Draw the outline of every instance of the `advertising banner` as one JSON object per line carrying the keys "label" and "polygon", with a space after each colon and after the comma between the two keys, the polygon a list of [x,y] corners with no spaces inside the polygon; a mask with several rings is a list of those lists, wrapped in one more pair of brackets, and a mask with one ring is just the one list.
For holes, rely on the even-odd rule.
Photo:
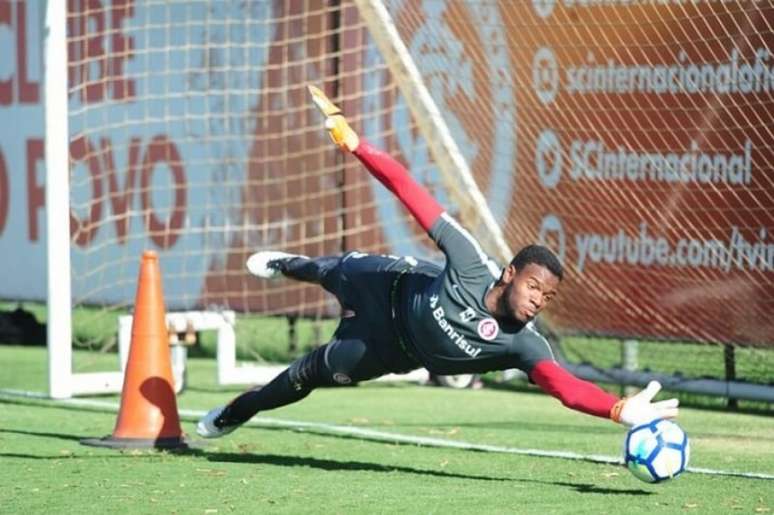
{"label": "advertising banner", "polygon": [[[774,12],[758,3],[699,0],[544,0],[487,2],[392,0],[386,2],[399,33],[512,249],[537,241],[554,248],[567,270],[561,292],[548,317],[561,332],[764,345],[774,343],[774,151],[771,143],[774,82]],[[68,31],[71,213],[74,303],[129,305],[140,255],[146,247],[160,251],[166,298],[172,310],[216,305],[254,312],[336,315],[338,307],[318,289],[296,284],[268,285],[247,275],[243,264],[252,251],[269,248],[318,256],[356,250],[441,258],[396,200],[352,159],[335,154],[309,101],[305,85],[313,83],[337,93],[348,116],[365,137],[406,164],[452,214],[458,214],[406,104],[353,4],[330,10],[326,1],[152,3],[128,0],[69,0]],[[0,288],[4,299],[46,299],[43,75],[44,2],[0,0],[0,56],[0,130],[0,261],[7,272]]]}

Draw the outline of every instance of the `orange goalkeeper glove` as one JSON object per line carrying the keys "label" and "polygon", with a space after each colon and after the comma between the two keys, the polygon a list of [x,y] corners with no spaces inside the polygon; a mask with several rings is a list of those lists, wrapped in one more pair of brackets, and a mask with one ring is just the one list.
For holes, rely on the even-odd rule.
{"label": "orange goalkeeper glove", "polygon": [[619,400],[613,407],[610,414],[611,419],[630,427],[648,423],[655,419],[662,418],[673,418],[678,415],[678,411],[679,400],[675,398],[656,402],[650,402],[661,389],[661,384],[656,381],[651,381],[645,389],[630,397]]}
{"label": "orange goalkeeper glove", "polygon": [[342,114],[340,109],[330,101],[330,99],[318,88],[309,84],[308,89],[316,106],[326,118],[325,123],[325,127],[329,132],[331,139],[343,150],[351,152],[355,150],[359,144],[359,138],[357,134],[350,126]]}

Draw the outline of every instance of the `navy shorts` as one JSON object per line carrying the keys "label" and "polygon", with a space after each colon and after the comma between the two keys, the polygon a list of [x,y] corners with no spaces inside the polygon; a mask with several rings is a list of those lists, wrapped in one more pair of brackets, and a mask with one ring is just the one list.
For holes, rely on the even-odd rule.
{"label": "navy shorts", "polygon": [[[340,257],[311,258],[318,271],[318,282],[328,291],[337,297],[345,313],[325,352],[326,362],[331,370],[339,373],[342,378],[356,382],[374,378],[389,373],[404,373],[420,367],[416,361],[401,347],[393,318],[391,293],[396,280],[406,272],[436,275],[441,271],[438,267],[428,262],[412,259],[350,252]],[[285,275],[293,277],[293,270],[285,270]]]}

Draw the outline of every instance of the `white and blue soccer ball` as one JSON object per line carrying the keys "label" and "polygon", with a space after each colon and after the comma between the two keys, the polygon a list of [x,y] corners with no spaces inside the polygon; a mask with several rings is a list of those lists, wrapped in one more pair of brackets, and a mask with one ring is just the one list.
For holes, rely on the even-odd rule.
{"label": "white and blue soccer ball", "polygon": [[684,471],[688,464],[690,453],[690,446],[688,436],[677,423],[664,419],[656,419],[651,422],[633,427],[627,433],[624,446],[624,460],[627,467],[636,478],[649,483],[659,483],[676,477]]}

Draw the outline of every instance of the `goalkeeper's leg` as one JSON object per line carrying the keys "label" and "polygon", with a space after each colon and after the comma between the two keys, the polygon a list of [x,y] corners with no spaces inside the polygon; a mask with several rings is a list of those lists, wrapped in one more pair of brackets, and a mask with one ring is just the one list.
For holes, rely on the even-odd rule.
{"label": "goalkeeper's leg", "polygon": [[[318,284],[335,295],[344,308],[352,309],[362,295],[379,294],[371,291],[378,286],[388,292],[395,278],[384,274],[378,284],[374,282],[377,272],[397,272],[409,266],[408,262],[400,258],[391,258],[366,254],[354,251],[340,256],[326,256],[314,258],[276,251],[262,251],[252,255],[247,262],[247,267],[253,275],[267,279],[283,276],[296,280]],[[369,298],[366,302],[370,305],[376,304]],[[364,273],[368,276],[363,278]],[[383,308],[389,309],[388,305]]]}
{"label": "goalkeeper's leg", "polygon": [[334,340],[297,360],[265,386],[248,390],[231,401],[228,405],[211,410],[197,425],[197,434],[207,438],[215,438],[230,433],[259,412],[278,408],[301,400],[307,396],[316,388],[323,386],[341,386],[377,377],[389,372],[366,342],[358,339]]}
{"label": "goalkeeper's leg", "polygon": [[286,277],[301,281],[310,282],[317,284],[323,284],[326,278],[339,264],[341,256],[326,256],[322,257],[312,258],[299,257],[282,261],[277,264],[277,269]]}
{"label": "goalkeeper's leg", "polygon": [[247,268],[253,275],[266,279],[272,279],[283,276],[302,281],[320,284],[330,270],[338,264],[340,256],[330,256],[314,258],[277,251],[260,251],[250,256],[246,264]]}

